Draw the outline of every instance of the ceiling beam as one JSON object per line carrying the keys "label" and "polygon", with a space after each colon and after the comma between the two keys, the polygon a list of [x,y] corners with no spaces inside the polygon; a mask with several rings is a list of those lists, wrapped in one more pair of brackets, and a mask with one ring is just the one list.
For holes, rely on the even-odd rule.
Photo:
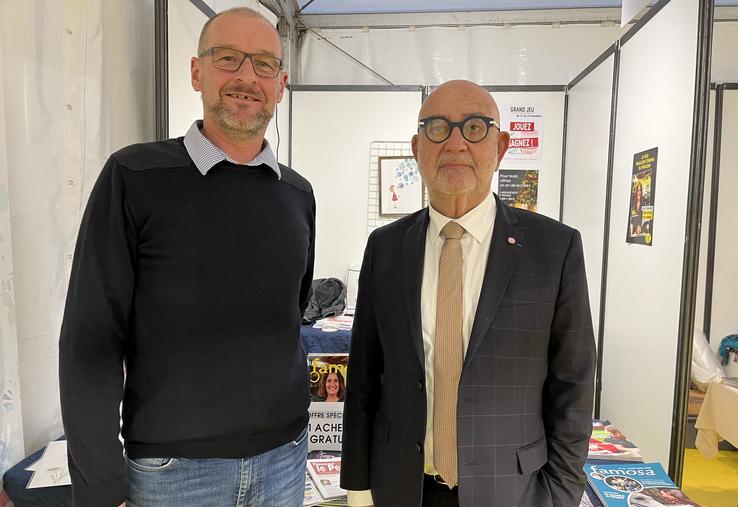
{"label": "ceiling beam", "polygon": [[504,11],[441,12],[421,13],[348,14],[298,14],[298,21],[306,28],[361,28],[365,27],[384,28],[438,26],[521,25],[549,24],[553,23],[568,24],[589,24],[607,22],[620,24],[620,8],[592,8],[590,9],[559,9]]}

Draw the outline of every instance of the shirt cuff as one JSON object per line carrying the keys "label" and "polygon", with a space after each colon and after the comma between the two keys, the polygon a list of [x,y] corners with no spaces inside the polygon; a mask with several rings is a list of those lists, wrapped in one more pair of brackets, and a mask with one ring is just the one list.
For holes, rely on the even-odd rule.
{"label": "shirt cuff", "polygon": [[347,502],[349,507],[358,507],[369,506],[373,505],[373,499],[371,494],[371,490],[365,490],[357,491],[347,490]]}

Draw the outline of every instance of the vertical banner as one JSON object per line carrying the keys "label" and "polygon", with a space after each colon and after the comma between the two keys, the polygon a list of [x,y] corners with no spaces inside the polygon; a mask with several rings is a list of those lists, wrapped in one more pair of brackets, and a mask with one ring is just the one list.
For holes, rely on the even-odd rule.
{"label": "vertical banner", "polygon": [[510,132],[510,146],[505,156],[505,160],[537,160],[541,159],[543,131],[543,106],[526,104],[508,104],[501,107],[501,123],[500,130]]}
{"label": "vertical banner", "polygon": [[327,451],[341,451],[342,423],[348,364],[348,354],[308,354],[308,371],[311,388],[309,415],[310,413],[308,447],[310,451],[318,450]]}
{"label": "vertical banner", "polygon": [[522,170],[500,169],[498,178],[498,195],[501,201],[510,206],[536,212],[538,208],[538,170]]}
{"label": "vertical banner", "polygon": [[633,161],[628,226],[626,237],[626,242],[636,244],[651,246],[653,239],[653,229],[655,194],[656,175],[658,148],[653,148],[635,154]]}

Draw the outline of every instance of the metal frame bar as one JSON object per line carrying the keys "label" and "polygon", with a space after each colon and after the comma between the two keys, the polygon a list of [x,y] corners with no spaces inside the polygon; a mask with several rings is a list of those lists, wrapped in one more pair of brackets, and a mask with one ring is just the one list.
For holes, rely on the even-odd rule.
{"label": "metal frame bar", "polygon": [[566,85],[486,85],[482,88],[490,92],[566,92],[567,89]]}
{"label": "metal frame bar", "polygon": [[703,325],[703,330],[709,343],[710,337],[712,314],[712,301],[714,281],[714,267],[716,244],[717,221],[719,205],[719,184],[721,152],[722,123],[724,84],[716,86],[713,143],[712,175],[711,180],[709,225],[707,255]]}
{"label": "metal frame bar", "polygon": [[569,94],[568,87],[565,91],[564,100],[563,123],[562,149],[561,172],[560,191],[559,214],[559,221],[563,223],[563,210],[564,204],[566,165],[567,134],[568,124],[568,112]]}
{"label": "metal frame bar", "polygon": [[154,7],[154,18],[155,64],[154,68],[155,86],[155,136],[156,140],[163,140],[168,138],[169,127],[168,124],[168,0],[155,0]]}
{"label": "metal frame bar", "polygon": [[336,92],[350,92],[363,91],[386,92],[394,92],[415,91],[422,92],[424,86],[418,85],[292,85],[290,90],[297,91],[310,91],[321,92],[325,91]]}
{"label": "metal frame bar", "polygon": [[611,55],[616,51],[616,42],[609,47],[579,74],[567,85],[569,90],[581,81],[607,59]]}
{"label": "metal frame bar", "polygon": [[615,148],[615,137],[616,131],[620,65],[620,44],[616,43],[613,53],[613,80],[611,100],[610,127],[608,149],[605,207],[601,274],[600,301],[597,338],[598,342],[597,351],[597,359],[595,383],[594,417],[600,418],[602,383],[602,375],[605,321],[607,289],[611,211]]}
{"label": "metal frame bar", "polygon": [[669,474],[677,486],[681,485],[683,471],[689,382],[693,343],[692,337],[695,319],[695,311],[697,295],[697,279],[699,262],[700,228],[704,190],[705,165],[707,145],[708,113],[714,4],[714,0],[700,0],[698,24],[694,104],[692,128],[692,143],[685,229],[685,244],[682,273],[682,282],[674,394],[674,403],[672,415],[672,430],[669,463]]}
{"label": "metal frame bar", "polygon": [[620,39],[620,48],[629,40],[665,6],[671,0],[659,0],[656,4],[651,7]]}
{"label": "metal frame bar", "polygon": [[212,18],[216,13],[212,8],[208,6],[204,0],[190,0],[190,2],[209,18]]}

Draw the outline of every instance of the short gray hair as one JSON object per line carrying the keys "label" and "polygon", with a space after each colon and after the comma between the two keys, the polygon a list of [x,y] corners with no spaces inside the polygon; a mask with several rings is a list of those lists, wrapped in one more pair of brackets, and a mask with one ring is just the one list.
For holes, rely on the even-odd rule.
{"label": "short gray hair", "polygon": [[220,16],[227,14],[238,14],[247,17],[260,18],[267,22],[274,30],[280,43],[280,49],[281,53],[280,58],[284,58],[284,49],[281,38],[276,28],[274,28],[270,20],[254,9],[246,7],[234,7],[218,13],[212,17],[206,22],[201,31],[198,42],[197,56],[200,57],[207,48],[205,47],[207,36],[211,23]]}

